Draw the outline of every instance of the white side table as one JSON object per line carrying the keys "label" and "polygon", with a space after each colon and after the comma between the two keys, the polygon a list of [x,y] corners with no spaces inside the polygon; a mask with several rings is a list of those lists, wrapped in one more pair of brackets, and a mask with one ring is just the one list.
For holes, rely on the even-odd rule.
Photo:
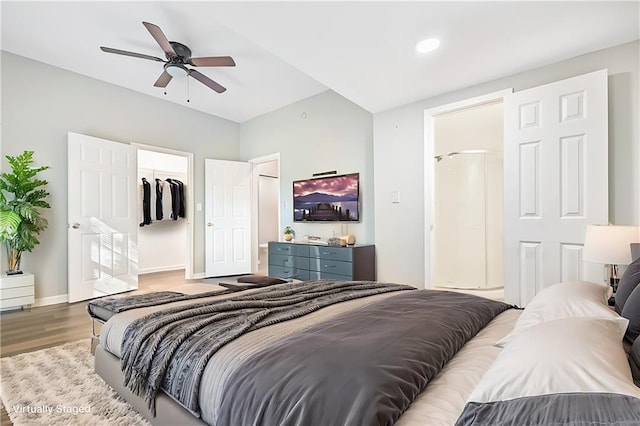
{"label": "white side table", "polygon": [[20,307],[23,309],[28,306],[29,310],[35,299],[34,282],[34,275],[30,273],[25,272],[22,274],[12,275],[0,274],[0,310],[12,309]]}

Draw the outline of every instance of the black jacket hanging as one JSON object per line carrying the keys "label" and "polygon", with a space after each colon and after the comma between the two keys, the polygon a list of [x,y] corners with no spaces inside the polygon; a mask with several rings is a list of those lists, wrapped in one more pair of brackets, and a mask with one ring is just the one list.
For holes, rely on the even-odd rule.
{"label": "black jacket hanging", "polygon": [[165,180],[170,184],[171,198],[172,203],[171,219],[177,221],[180,205],[179,185],[173,181],[175,180],[169,178]]}
{"label": "black jacket hanging", "polygon": [[173,182],[177,183],[179,188],[179,206],[178,217],[186,218],[185,203],[185,195],[184,184],[180,181],[176,179],[173,179]]}
{"label": "black jacket hanging", "polygon": [[151,224],[152,219],[151,218],[151,207],[150,203],[151,193],[151,186],[147,179],[143,177],[142,179],[143,191],[143,222],[139,224],[142,226]]}
{"label": "black jacket hanging", "polygon": [[158,178],[155,179],[156,183],[156,220],[162,220],[163,218],[163,210],[162,203],[163,191],[162,180]]}

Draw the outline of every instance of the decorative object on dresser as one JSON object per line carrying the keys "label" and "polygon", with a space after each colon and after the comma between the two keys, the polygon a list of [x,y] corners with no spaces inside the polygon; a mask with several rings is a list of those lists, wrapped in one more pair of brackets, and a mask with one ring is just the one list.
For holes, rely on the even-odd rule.
{"label": "decorative object on dresser", "polygon": [[375,280],[375,245],[362,245],[346,247],[340,247],[320,246],[312,244],[269,242],[269,268],[268,275],[285,279],[312,280],[325,279],[348,280]]}
{"label": "decorative object on dresser", "polygon": [[346,243],[348,245],[355,245],[356,240],[355,235],[349,234],[342,237],[342,238]]}
{"label": "decorative object on dresser", "polygon": [[49,204],[45,199],[49,194],[45,188],[48,182],[36,177],[38,173],[47,170],[49,166],[33,167],[33,151],[25,151],[16,157],[5,156],[12,169],[11,173],[0,173],[0,241],[6,246],[8,267],[7,275],[21,274],[20,266],[21,256],[24,251],[31,252],[39,242],[37,236],[49,226],[47,220],[41,216],[40,208],[50,208]]}
{"label": "decorative object on dresser", "polygon": [[284,229],[284,238],[286,241],[290,241],[293,239],[294,235],[294,231],[290,226],[286,226]]}
{"label": "decorative object on dresser", "polygon": [[[327,240],[327,244],[328,246],[339,247],[343,246],[343,241],[342,239],[333,237],[335,238],[330,238]],[[344,244],[345,246],[346,244],[346,243]]]}
{"label": "decorative object on dresser", "polygon": [[631,259],[630,244],[640,242],[640,227],[636,226],[604,225],[591,225],[587,227],[583,253],[583,260],[589,262],[605,264],[606,271],[606,283],[612,287],[614,293],[616,292],[619,280],[618,273],[618,265],[627,265],[631,263]]}

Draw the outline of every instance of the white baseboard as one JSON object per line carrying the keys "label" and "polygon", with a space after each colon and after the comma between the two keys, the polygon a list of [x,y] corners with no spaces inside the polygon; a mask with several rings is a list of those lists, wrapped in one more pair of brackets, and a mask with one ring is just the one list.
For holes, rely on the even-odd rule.
{"label": "white baseboard", "polygon": [[141,269],[138,270],[138,274],[140,275],[158,272],[164,272],[184,269],[187,267],[184,265],[175,265],[171,266],[166,266],[149,268]]}
{"label": "white baseboard", "polygon": [[205,277],[205,273],[203,272],[199,273],[196,273],[192,274],[192,279],[204,279]]}
{"label": "white baseboard", "polygon": [[47,297],[35,299],[34,305],[33,306],[35,307],[52,305],[54,304],[67,303],[68,301],[68,295],[66,294],[62,294],[64,295],[60,295]]}

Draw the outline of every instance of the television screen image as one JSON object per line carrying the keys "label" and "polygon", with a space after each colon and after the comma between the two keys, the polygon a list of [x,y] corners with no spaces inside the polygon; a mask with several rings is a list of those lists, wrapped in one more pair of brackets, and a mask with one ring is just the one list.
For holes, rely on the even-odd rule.
{"label": "television screen image", "polygon": [[298,222],[353,221],[359,221],[359,173],[325,177],[297,181],[293,182],[294,221]]}

